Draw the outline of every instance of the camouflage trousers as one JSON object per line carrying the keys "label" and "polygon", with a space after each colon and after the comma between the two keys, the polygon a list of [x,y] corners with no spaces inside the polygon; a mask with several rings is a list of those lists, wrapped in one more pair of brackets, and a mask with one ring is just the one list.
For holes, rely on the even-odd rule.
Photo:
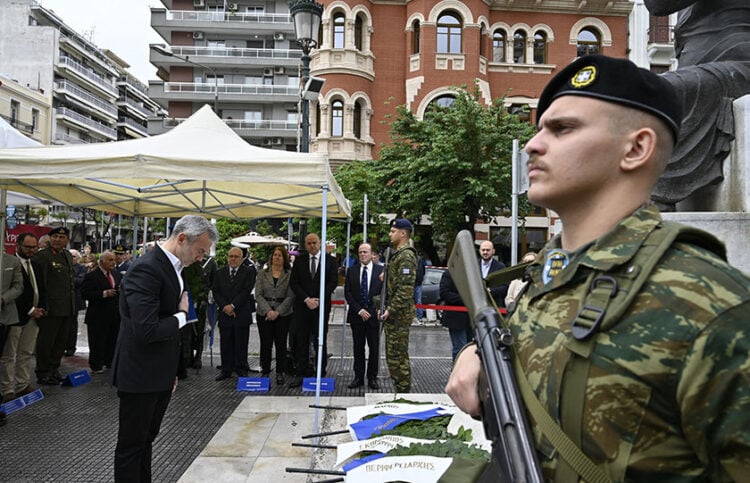
{"label": "camouflage trousers", "polygon": [[411,319],[407,320],[387,321],[384,324],[386,361],[395,391],[401,393],[406,393],[410,392],[411,384],[411,370],[408,350],[409,348],[409,335]]}

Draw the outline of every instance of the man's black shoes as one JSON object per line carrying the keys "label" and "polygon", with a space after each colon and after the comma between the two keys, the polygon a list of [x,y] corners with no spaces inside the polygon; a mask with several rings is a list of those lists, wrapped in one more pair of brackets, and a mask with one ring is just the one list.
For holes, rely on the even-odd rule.
{"label": "man's black shoes", "polygon": [[368,381],[368,385],[369,389],[376,390],[380,389],[380,387],[376,379],[371,379]]}
{"label": "man's black shoes", "polygon": [[292,388],[294,388],[301,387],[303,382],[302,378],[300,377],[296,377],[289,383],[289,387]]}
{"label": "man's black shoes", "polygon": [[215,379],[217,381],[221,381],[227,379],[231,377],[231,374],[229,373],[222,372],[217,375]]}
{"label": "man's black shoes", "polygon": [[355,378],[347,387],[350,389],[354,389],[360,387],[362,387],[364,384],[363,380],[358,378]]}

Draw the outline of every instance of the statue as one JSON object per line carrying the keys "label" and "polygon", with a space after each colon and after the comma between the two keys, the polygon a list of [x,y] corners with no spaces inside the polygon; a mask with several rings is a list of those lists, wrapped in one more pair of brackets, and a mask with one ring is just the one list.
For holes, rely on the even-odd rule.
{"label": "statue", "polygon": [[723,181],[722,162],[729,154],[734,136],[734,124],[732,102],[736,99],[750,93],[750,0],[645,0],[645,5],[653,15],[662,16],[678,12],[678,20],[675,26],[675,47],[678,69],[663,74],[675,87],[683,99],[683,122],[679,140],[665,172],[659,180],[652,195],[652,199],[668,209],[699,189]]}

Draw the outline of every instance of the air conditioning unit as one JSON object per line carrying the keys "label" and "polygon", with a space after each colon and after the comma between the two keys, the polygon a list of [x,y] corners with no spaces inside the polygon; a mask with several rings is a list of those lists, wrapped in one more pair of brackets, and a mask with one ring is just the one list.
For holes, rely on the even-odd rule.
{"label": "air conditioning unit", "polygon": [[284,40],[285,37],[283,33],[279,32],[278,32],[274,34],[274,40]]}
{"label": "air conditioning unit", "polygon": [[277,75],[284,75],[285,73],[285,67],[281,66],[278,66],[274,67],[274,74]]}
{"label": "air conditioning unit", "polygon": [[200,31],[197,31],[193,32],[193,39],[196,40],[203,40],[204,38],[204,32]]}
{"label": "air conditioning unit", "polygon": [[270,67],[268,67],[263,69],[263,75],[267,77],[273,76],[274,74],[274,69]]}
{"label": "air conditioning unit", "polygon": [[229,3],[227,7],[229,11],[234,12],[236,12],[238,9],[238,4],[236,3]]}
{"label": "air conditioning unit", "polygon": [[263,145],[269,146],[272,145],[273,139],[274,138],[264,138],[263,141]]}
{"label": "air conditioning unit", "polygon": [[273,146],[274,145],[282,145],[283,143],[283,139],[279,137],[274,137],[276,138],[271,138]]}
{"label": "air conditioning unit", "polygon": [[205,7],[205,0],[194,0],[194,7]]}

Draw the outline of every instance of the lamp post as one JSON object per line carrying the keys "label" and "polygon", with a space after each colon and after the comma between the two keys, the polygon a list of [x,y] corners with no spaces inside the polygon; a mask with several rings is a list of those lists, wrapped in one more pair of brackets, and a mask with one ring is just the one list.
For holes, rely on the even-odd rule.
{"label": "lamp post", "polygon": [[168,57],[173,57],[183,61],[189,64],[203,68],[209,71],[213,75],[214,81],[214,97],[213,108],[217,116],[219,115],[218,108],[218,77],[216,71],[212,67],[190,60],[188,56],[183,56],[172,52],[157,44],[151,46],[159,53]]}
{"label": "lamp post", "polygon": [[[310,50],[318,45],[317,41],[323,9],[323,5],[311,0],[294,0],[289,7],[294,24],[296,39],[296,43],[301,47],[303,54],[301,58],[302,68],[301,73],[302,77],[301,82],[304,89],[310,76]],[[300,152],[309,152],[309,142],[310,138],[309,129],[309,100],[303,95],[301,100],[302,104],[302,110]]]}

